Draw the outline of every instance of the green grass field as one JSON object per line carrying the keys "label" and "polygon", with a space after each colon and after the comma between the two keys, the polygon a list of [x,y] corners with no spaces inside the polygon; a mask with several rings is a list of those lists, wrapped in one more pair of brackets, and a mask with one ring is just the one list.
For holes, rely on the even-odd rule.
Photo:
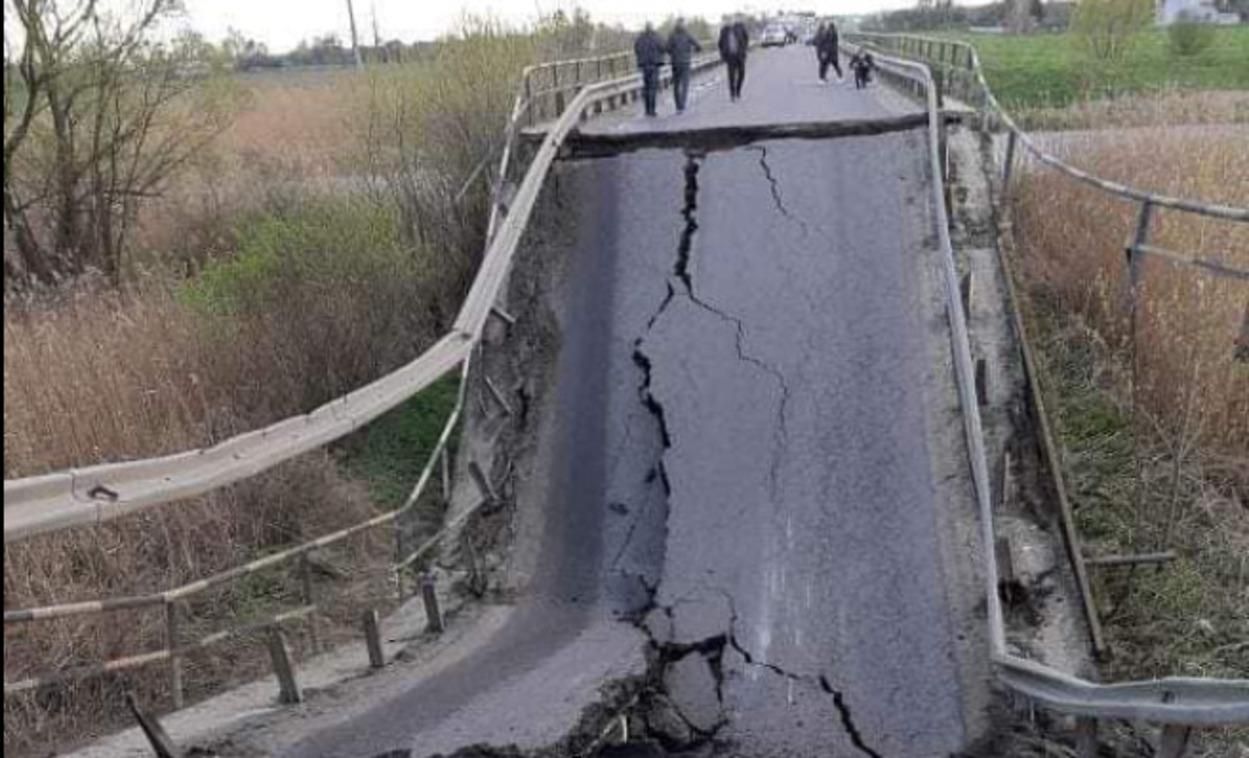
{"label": "green grass field", "polygon": [[1090,60],[1070,34],[1053,35],[1015,36],[968,34],[956,35],[977,47],[987,76],[995,93],[1007,108],[1063,106],[1078,100],[1170,87],[1215,90],[1249,90],[1249,25],[1219,28],[1210,47],[1191,57],[1182,57],[1172,54],[1165,31],[1152,30],[1141,35],[1135,46],[1122,61],[1110,66]]}

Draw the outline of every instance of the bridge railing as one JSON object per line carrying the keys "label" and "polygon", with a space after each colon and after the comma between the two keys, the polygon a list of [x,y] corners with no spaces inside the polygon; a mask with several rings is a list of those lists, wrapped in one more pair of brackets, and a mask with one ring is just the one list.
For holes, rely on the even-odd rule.
{"label": "bridge railing", "polygon": [[[140,511],[188,499],[266,471],[298,455],[340,440],[439,380],[458,371],[460,377],[458,399],[411,492],[399,508],[212,575],[156,593],[72,602],[4,611],[5,626],[77,617],[164,609],[165,637],[163,648],[89,664],[71,665],[4,684],[5,697],[50,685],[163,663],[169,666],[171,701],[176,709],[183,705],[182,661],[189,653],[259,629],[277,630],[290,620],[307,620],[316,650],[315,615],[326,600],[315,598],[309,572],[311,554],[378,527],[394,527],[417,505],[433,478],[440,478],[443,502],[450,502],[452,483],[448,444],[462,416],[472,363],[485,323],[492,315],[505,320],[513,318],[495,306],[548,173],[565,138],[586,117],[637,99],[642,77],[633,74],[592,82],[572,82],[568,103],[548,129],[507,203],[493,202],[487,248],[474,281],[450,332],[410,364],[315,410],[224,441],[212,447],[150,459],[107,464],[4,482],[4,530],[6,543],[73,527],[98,525]],[[265,570],[300,563],[302,605],[192,640],[184,639],[181,605],[195,596]],[[435,534],[379,569],[382,575],[392,575],[403,599],[402,571],[431,554],[495,496],[488,481],[480,481],[477,504],[456,515]],[[506,175],[517,131],[534,117],[537,100],[525,95],[533,89],[533,77],[570,66],[561,62],[526,68],[507,128],[501,175]],[[619,73],[619,63],[604,63],[602,68],[582,62],[574,70]],[[706,69],[718,63],[711,55],[696,58],[694,69]],[[427,594],[427,615],[438,611]],[[621,55],[603,57],[603,61],[617,61]],[[275,653],[275,672],[281,672]]]}
{"label": "bridge railing", "polygon": [[[1107,181],[1068,164],[1040,148],[999,104],[984,76],[973,46],[955,41],[895,35],[858,35],[847,35],[847,46],[853,51],[863,44],[879,56],[885,76],[904,79],[902,86],[921,95],[929,109],[931,158],[939,243],[941,247],[956,370],[980,518],[991,656],[1001,683],[1041,705],[1077,717],[1078,758],[1093,758],[1097,752],[1096,730],[1099,718],[1140,719],[1163,726],[1158,756],[1173,758],[1182,755],[1192,727],[1249,724],[1249,680],[1176,677],[1111,684],[1094,683],[1011,653],[1006,644],[1005,624],[998,586],[1000,570],[995,545],[994,513],[968,331],[951,240],[943,178],[945,170],[943,105],[951,91],[981,103],[983,129],[1001,125],[1009,134],[1002,183],[1008,191],[1014,152],[1020,144],[1041,163],[1100,190],[1141,204],[1137,232],[1126,248],[1132,283],[1133,315],[1144,255],[1160,255],[1228,277],[1247,278],[1247,272],[1154,248],[1147,244],[1151,209],[1161,207],[1237,222],[1249,222],[1249,210],[1168,197]],[[1093,630],[1099,628],[1066,496],[1059,477],[1059,497],[1071,557]],[[1051,450],[1049,464],[1056,472],[1060,462]],[[922,64],[890,53],[923,59]],[[1035,368],[1028,367],[1030,378],[1035,378]]]}

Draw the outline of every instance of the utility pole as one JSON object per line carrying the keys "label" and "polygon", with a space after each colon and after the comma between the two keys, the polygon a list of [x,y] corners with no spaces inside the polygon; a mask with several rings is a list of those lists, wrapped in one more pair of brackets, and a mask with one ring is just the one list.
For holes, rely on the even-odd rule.
{"label": "utility pole", "polygon": [[372,26],[375,56],[378,56],[382,63],[389,63],[388,56],[388,51],[383,48],[380,32],[376,8],[376,2],[371,5]]}
{"label": "utility pole", "polygon": [[347,0],[347,5],[349,16],[351,35],[352,49],[356,65],[358,69],[363,69],[363,60],[359,48],[357,26],[355,17],[353,0]]}

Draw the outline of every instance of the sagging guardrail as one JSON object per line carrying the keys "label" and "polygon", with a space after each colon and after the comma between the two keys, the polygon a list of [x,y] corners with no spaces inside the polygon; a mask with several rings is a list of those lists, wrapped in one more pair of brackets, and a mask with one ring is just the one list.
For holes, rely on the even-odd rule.
{"label": "sagging guardrail", "polygon": [[[298,618],[309,624],[314,651],[318,647],[315,623],[319,604],[310,579],[310,554],[372,529],[395,525],[416,506],[441,464],[441,498],[449,503],[452,485],[448,446],[463,412],[474,352],[488,317],[511,318],[495,306],[542,187],[564,139],[587,116],[635,99],[642,82],[638,74],[596,82],[569,83],[576,91],[537,149],[510,204],[493,203],[487,247],[477,274],[450,332],[414,361],[377,381],[302,415],[230,439],[209,448],[146,460],[116,463],[5,482],[4,523],[6,542],[77,526],[94,525],[148,508],[189,498],[258,474],[298,455],[339,440],[457,369],[460,375],[458,398],[412,490],[399,508],[212,575],[161,592],[4,611],[5,625],[93,615],[162,608],[165,616],[165,645],[160,649],[5,682],[5,696],[59,683],[167,662],[173,708],[182,708],[184,695],[182,661],[190,653],[257,630],[270,629],[270,649],[285,701],[299,699],[279,627]],[[184,639],[181,604],[202,593],[291,562],[300,562],[301,606],[191,640]],[[475,505],[457,514],[411,552],[400,553],[377,573],[392,575],[403,599],[402,571],[428,555],[493,498],[486,480]],[[501,174],[505,176],[519,124],[528,120],[535,102],[524,95],[532,74],[565,64],[543,64],[526,69],[507,127]],[[431,626],[442,626],[432,586],[421,586]],[[693,64],[698,71],[719,64],[713,56],[700,56]],[[376,659],[376,619],[368,637],[371,661]]]}
{"label": "sagging guardrail", "polygon": [[[1249,210],[1206,204],[1152,194],[1093,176],[1043,152],[999,105],[983,76],[974,47],[945,40],[921,40],[903,45],[896,36],[854,35],[847,44],[853,50],[866,43],[881,57],[886,73],[895,76],[910,71],[914,80],[922,83],[928,109],[934,206],[937,210],[938,241],[942,252],[956,371],[981,524],[991,656],[999,681],[1038,704],[1077,717],[1078,758],[1093,758],[1097,753],[1097,720],[1110,718],[1143,720],[1162,725],[1158,756],[1176,758],[1185,750],[1191,728],[1249,724],[1249,679],[1218,679],[1175,677],[1146,681],[1105,684],[1094,683],[1011,653],[1006,645],[1005,624],[998,586],[999,569],[995,546],[994,516],[969,337],[949,231],[949,219],[942,179],[945,165],[942,108],[952,81],[946,68],[939,80],[927,65],[887,55],[888,50],[928,50],[937,60],[954,62],[961,56],[982,92],[982,106],[1009,130],[1011,144],[1022,144],[1045,164],[1101,189],[1143,204],[1135,242],[1128,245],[1129,265],[1136,266],[1141,254],[1149,254],[1146,243],[1150,208],[1155,205],[1237,221],[1249,221]],[[1076,571],[1083,572],[1083,561],[1067,505],[1064,515]],[[1012,155],[1009,149],[1003,179],[1008,184]],[[1087,579],[1080,578],[1083,592],[1088,593]],[[896,41],[891,47],[880,44],[881,39]],[[1138,276],[1133,272],[1133,296]]]}

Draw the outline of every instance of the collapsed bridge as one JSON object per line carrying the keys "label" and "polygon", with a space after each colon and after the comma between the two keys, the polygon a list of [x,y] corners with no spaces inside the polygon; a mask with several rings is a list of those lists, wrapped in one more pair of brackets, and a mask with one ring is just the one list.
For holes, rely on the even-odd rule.
{"label": "collapsed bridge", "polygon": [[[672,717],[664,736],[677,748],[720,742],[741,755],[944,755],[964,747],[983,725],[990,665],[1003,655],[995,588],[992,560],[982,565],[986,481],[958,318],[951,307],[949,244],[935,155],[934,114],[887,90],[819,86],[804,53],[757,55],[747,86],[760,94],[730,105],[714,83],[696,91],[691,112],[653,122],[615,114],[591,121],[565,142],[571,121],[562,117],[534,155],[534,166],[549,166],[561,141],[570,159],[555,167],[536,215],[555,214],[558,231],[487,262],[437,365],[463,360],[481,336],[503,282],[530,302],[503,304],[517,314],[546,314],[530,337],[558,348],[520,368],[551,380],[535,406],[536,440],[517,487],[519,600],[472,649],[420,679],[390,687],[383,699],[334,707],[302,741],[261,743],[263,751],[305,756],[451,752],[475,743],[535,750],[558,740],[612,681],[657,683]],[[491,248],[515,246],[542,184],[546,170],[527,175]],[[482,360],[524,364],[503,342]],[[858,123],[834,139],[809,124]],[[726,138],[725,127],[745,127],[748,137]],[[591,86],[569,110],[597,95]]]}

